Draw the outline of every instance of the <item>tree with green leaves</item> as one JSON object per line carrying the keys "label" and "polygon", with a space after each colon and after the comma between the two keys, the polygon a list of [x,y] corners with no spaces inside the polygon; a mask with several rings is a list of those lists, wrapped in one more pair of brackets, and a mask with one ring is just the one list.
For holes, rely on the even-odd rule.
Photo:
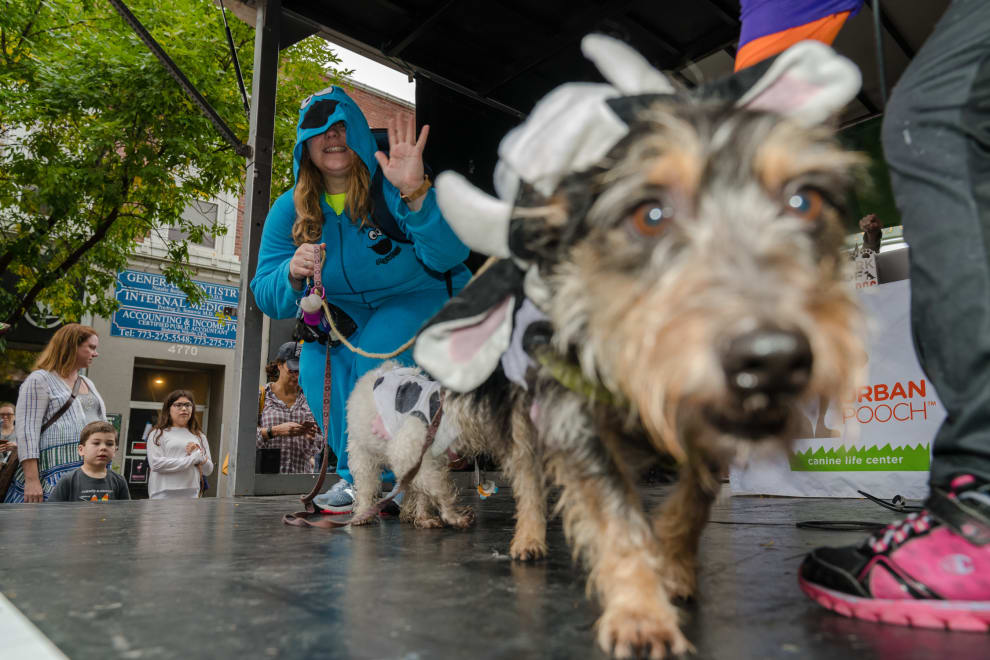
{"label": "tree with green leaves", "polygon": [[[0,277],[12,286],[0,287],[0,321],[15,326],[37,302],[45,305],[72,321],[86,312],[107,317],[118,307],[112,293],[117,273],[126,266],[139,241],[155,232],[169,247],[163,274],[196,304],[205,297],[192,281],[187,246],[226,230],[218,224],[202,226],[181,217],[191,201],[208,199],[223,191],[238,191],[243,184],[246,166],[106,0],[7,0],[0,2]],[[129,0],[128,6],[237,136],[246,141],[249,126],[218,6],[202,0]],[[281,53],[273,191],[291,186],[291,154],[299,100],[350,73],[333,67],[340,62],[324,40],[312,36]],[[253,59],[253,27],[232,19],[233,39],[249,92]],[[188,238],[168,239],[168,228],[180,228]]]}

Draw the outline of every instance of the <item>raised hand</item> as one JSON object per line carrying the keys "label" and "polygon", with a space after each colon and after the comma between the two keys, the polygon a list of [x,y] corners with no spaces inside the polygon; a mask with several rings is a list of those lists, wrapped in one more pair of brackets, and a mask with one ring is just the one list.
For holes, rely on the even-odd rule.
{"label": "raised hand", "polygon": [[386,179],[390,182],[405,196],[414,192],[422,185],[424,176],[423,153],[429,131],[429,125],[424,125],[417,140],[415,129],[415,119],[410,116],[405,118],[394,117],[389,120],[387,127],[390,153],[387,155],[380,151],[375,153],[375,157],[379,164]]}

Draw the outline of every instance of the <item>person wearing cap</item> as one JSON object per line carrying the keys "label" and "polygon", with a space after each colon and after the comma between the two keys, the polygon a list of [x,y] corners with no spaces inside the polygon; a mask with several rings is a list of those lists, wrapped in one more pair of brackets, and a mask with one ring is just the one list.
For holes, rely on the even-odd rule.
{"label": "person wearing cap", "polygon": [[298,377],[300,363],[301,343],[287,342],[280,347],[273,362],[268,365],[267,370],[270,378],[277,373],[277,379],[266,384],[262,391],[257,440],[257,449],[276,448],[280,450],[279,473],[312,472],[313,460],[323,447],[322,438],[317,432],[317,426],[304,394],[299,386]]}
{"label": "person wearing cap", "polygon": [[[295,185],[276,199],[265,221],[252,288],[259,309],[273,319],[295,318],[300,300],[310,292],[307,283],[319,269],[326,300],[341,309],[357,326],[347,340],[369,354],[387,354],[402,346],[418,332],[418,328],[466,284],[471,275],[463,263],[470,251],[448,225],[440,211],[422,159],[429,128],[424,126],[418,136],[413,118],[389,120],[387,154],[380,150],[359,106],[336,85],[313,94],[302,103],[293,155]],[[326,343],[306,342],[301,352],[299,382],[322,429],[324,384],[329,379],[331,390],[327,415],[328,445],[337,457],[338,481],[325,500],[316,499],[323,508],[352,506],[353,498],[347,488],[352,479],[347,464],[346,402],[358,378],[383,363],[379,358],[356,354],[343,344],[329,348],[329,369]],[[386,210],[406,240],[394,238],[374,221]],[[410,349],[393,358],[409,367],[413,362]]]}

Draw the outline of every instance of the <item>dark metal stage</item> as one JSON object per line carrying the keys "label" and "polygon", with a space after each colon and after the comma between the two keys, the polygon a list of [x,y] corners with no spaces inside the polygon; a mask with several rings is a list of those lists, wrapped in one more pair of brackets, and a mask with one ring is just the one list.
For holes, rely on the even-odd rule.
{"label": "dark metal stage", "polygon": [[[584,598],[584,575],[573,566],[557,519],[550,524],[550,559],[530,565],[514,563],[505,555],[512,533],[512,502],[507,488],[485,502],[470,494],[479,513],[476,526],[468,531],[416,530],[391,519],[370,527],[333,532],[285,527],[279,517],[299,504],[291,497],[122,502],[105,505],[8,505],[0,507],[0,585],[3,595],[67,656],[76,660],[116,658],[341,658],[370,659],[605,658],[594,646],[592,626],[598,609]],[[700,600],[687,611],[686,631],[701,658],[885,658],[987,658],[990,642],[985,634],[914,630],[847,620],[817,607],[800,593],[794,576],[804,552],[818,545],[856,542],[863,534],[797,530],[794,521],[814,519],[889,520],[892,514],[864,501],[735,497],[716,506],[703,540]],[[29,660],[23,653],[8,656],[12,616],[0,621],[1,656]],[[645,497],[658,502],[663,487],[647,487]]]}

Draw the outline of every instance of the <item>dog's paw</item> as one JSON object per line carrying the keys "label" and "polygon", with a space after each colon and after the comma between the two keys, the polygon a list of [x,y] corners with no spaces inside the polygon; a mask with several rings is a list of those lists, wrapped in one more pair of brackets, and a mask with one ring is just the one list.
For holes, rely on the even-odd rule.
{"label": "dog's paw", "polygon": [[544,538],[532,538],[514,537],[510,547],[509,555],[512,559],[522,561],[532,561],[545,558],[547,551],[547,546]]}
{"label": "dog's paw", "polygon": [[454,528],[463,529],[472,525],[475,520],[475,515],[474,510],[470,507],[464,507],[466,508],[457,509],[454,514],[446,517],[447,524]]}
{"label": "dog's paw", "polygon": [[616,658],[648,658],[658,660],[667,657],[668,651],[676,656],[695,651],[693,647],[687,640],[679,629],[676,613],[671,607],[669,612],[658,611],[652,608],[649,612],[614,607],[606,610],[598,622],[598,643],[605,652],[610,653]]}
{"label": "dog's paw", "polygon": [[423,529],[432,529],[444,527],[444,522],[438,517],[417,517],[412,520],[415,527]]}
{"label": "dog's paw", "polygon": [[659,572],[665,590],[671,598],[690,602],[696,592],[697,584],[696,569],[693,563],[678,562],[669,560],[662,563],[662,567]]}

